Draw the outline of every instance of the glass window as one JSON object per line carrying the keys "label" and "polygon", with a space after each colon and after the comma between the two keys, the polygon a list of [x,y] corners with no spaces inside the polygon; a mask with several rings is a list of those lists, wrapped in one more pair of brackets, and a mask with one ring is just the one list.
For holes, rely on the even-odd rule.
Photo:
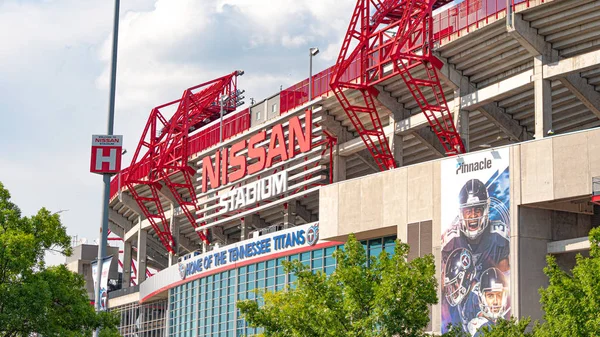
{"label": "glass window", "polygon": [[330,256],[335,252],[336,248],[337,247],[327,247],[329,248],[325,248],[325,254],[326,256]]}
{"label": "glass window", "polygon": [[311,253],[309,252],[303,252],[305,253],[301,253],[300,258],[301,256],[301,262],[307,262],[310,258]]}
{"label": "glass window", "polygon": [[380,239],[376,239],[378,240],[370,240],[369,243],[369,256],[376,257],[378,257],[382,250],[382,240]]}

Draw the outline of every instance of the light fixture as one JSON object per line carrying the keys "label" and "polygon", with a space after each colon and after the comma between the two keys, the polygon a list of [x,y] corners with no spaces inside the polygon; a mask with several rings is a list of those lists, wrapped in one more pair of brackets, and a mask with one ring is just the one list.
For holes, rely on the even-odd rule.
{"label": "light fixture", "polygon": [[127,153],[127,149],[123,149],[122,154],[123,155],[125,155]]}
{"label": "light fixture", "polygon": [[236,74],[237,76],[241,76],[244,75],[245,72],[242,70],[237,70]]}
{"label": "light fixture", "polygon": [[554,133],[555,133],[553,129],[549,129],[547,132],[547,135],[551,136],[549,135],[554,135]]}
{"label": "light fixture", "polygon": [[312,101],[313,97],[312,98],[313,93],[312,86],[313,79],[312,72],[312,60],[313,56],[315,56],[319,53],[319,49],[316,47],[311,47],[309,50],[309,67],[308,88],[308,101]]}

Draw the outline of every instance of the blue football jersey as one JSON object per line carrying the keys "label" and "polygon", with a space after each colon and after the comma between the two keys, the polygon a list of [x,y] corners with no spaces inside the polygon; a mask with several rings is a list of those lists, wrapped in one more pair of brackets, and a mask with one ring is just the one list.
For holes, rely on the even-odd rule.
{"label": "blue football jersey", "polygon": [[459,248],[465,248],[471,251],[476,268],[477,275],[475,279],[479,280],[479,274],[485,270],[492,267],[496,267],[500,261],[508,258],[510,249],[509,242],[509,228],[501,221],[490,221],[486,229],[477,240],[471,240],[465,237],[460,230],[457,222],[443,235],[442,242],[442,258],[445,264],[445,262],[452,251]]}
{"label": "blue football jersey", "polygon": [[448,311],[450,315],[451,323],[458,326],[459,325],[462,327],[463,331],[468,332],[468,323],[478,315],[480,311],[479,302],[479,297],[477,296],[476,289],[472,289],[468,294],[461,303],[453,307],[449,306]]}

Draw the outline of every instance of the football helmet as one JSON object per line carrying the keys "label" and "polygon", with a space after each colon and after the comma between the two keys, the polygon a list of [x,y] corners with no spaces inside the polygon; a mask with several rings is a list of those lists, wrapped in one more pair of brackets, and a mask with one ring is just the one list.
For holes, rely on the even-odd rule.
{"label": "football helmet", "polygon": [[478,291],[479,303],[482,315],[491,321],[495,321],[505,315],[508,310],[507,306],[509,290],[508,283],[503,273],[498,268],[493,267],[486,270],[481,274],[479,287]]}
{"label": "football helmet", "polygon": [[461,232],[469,239],[474,239],[483,233],[488,225],[489,219],[489,214],[490,202],[487,189],[484,183],[477,179],[469,179],[459,192],[459,223]]}
{"label": "football helmet", "polygon": [[471,252],[465,248],[457,248],[447,258],[444,270],[444,290],[445,296],[450,306],[455,306],[462,302],[469,292],[476,273],[473,258]]}

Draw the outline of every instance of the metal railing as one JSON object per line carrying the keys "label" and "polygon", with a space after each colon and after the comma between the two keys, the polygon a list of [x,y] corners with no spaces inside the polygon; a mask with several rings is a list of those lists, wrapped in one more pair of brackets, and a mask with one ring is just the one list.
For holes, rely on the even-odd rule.
{"label": "metal railing", "polygon": [[[220,133],[220,127],[218,123],[207,128],[203,129],[190,137],[188,143],[189,153],[198,153],[206,149],[219,143]],[[232,116],[224,120],[223,127],[223,140],[232,137],[250,128],[250,114],[249,107],[236,113]],[[111,199],[114,198],[121,188],[123,188],[123,181],[122,177],[128,173],[129,168],[125,168],[112,179],[110,189]],[[150,168],[150,162],[142,164],[140,169],[135,172],[137,176],[132,178],[141,180],[148,175]]]}
{"label": "metal railing", "polygon": [[[439,13],[434,16],[433,29],[434,41],[440,45],[444,43],[448,43],[454,39],[464,35],[463,31],[468,32],[490,23],[503,16],[506,9],[507,0],[466,0]],[[294,108],[302,105],[308,101],[308,78],[288,88],[281,91],[280,97],[281,103],[280,110],[282,114]],[[313,76],[312,97],[326,95],[330,90],[329,84],[334,65]],[[360,64],[355,60],[344,75],[343,80],[354,80],[360,76]],[[524,3],[527,8],[537,3],[543,3],[545,0],[513,0],[513,8]]]}

